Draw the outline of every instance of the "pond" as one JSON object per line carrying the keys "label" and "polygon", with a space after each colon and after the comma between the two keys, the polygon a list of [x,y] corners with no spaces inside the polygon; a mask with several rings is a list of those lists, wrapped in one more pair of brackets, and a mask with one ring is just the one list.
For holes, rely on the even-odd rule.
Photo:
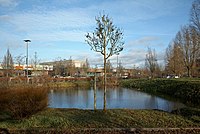
{"label": "pond", "polygon": [[[121,108],[134,109],[157,109],[166,111],[170,112],[173,110],[180,108],[185,107],[185,105],[181,103],[174,101],[167,100],[163,98],[135,90],[126,88],[115,88],[111,89],[107,89],[107,109]],[[93,109],[94,107],[94,97],[93,95],[94,93],[92,88],[87,90],[85,89],[77,89],[57,90],[51,90],[49,93],[49,107],[54,108],[70,108],[89,109]],[[101,89],[97,89],[97,109],[102,109],[103,107],[103,90]]]}

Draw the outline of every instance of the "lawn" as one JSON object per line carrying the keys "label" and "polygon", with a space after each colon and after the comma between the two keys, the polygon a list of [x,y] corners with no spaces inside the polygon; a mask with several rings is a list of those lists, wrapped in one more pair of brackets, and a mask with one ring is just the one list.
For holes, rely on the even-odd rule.
{"label": "lawn", "polygon": [[101,110],[94,111],[92,110],[70,109],[54,109],[48,108],[28,118],[23,119],[19,120],[11,120],[7,119],[5,120],[1,119],[0,124],[0,128],[16,129],[39,128],[60,128],[64,129],[85,128],[181,128],[200,127],[200,122],[194,122],[182,116],[169,113],[161,111],[153,110],[135,110],[121,109],[117,109],[107,110],[105,113]]}

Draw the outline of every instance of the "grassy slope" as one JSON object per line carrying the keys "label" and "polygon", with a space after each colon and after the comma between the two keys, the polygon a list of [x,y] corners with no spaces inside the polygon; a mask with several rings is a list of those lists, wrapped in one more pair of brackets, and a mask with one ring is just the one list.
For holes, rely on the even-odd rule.
{"label": "grassy slope", "polygon": [[103,111],[99,110],[95,112],[92,110],[67,109],[51,109],[49,108],[30,117],[30,118],[19,120],[0,120],[0,128],[11,128],[9,129],[17,128],[48,128],[65,128],[69,129],[78,128],[156,128],[161,127],[165,128],[170,127],[200,127],[200,123],[195,123],[181,116],[176,115],[165,112],[152,110],[137,110],[119,109],[107,110],[106,114]]}
{"label": "grassy slope", "polygon": [[85,88],[90,88],[90,82],[88,81],[76,81],[72,82],[56,82],[48,83],[48,87],[52,89],[56,89],[65,88],[63,89],[74,88],[80,87]]}
{"label": "grassy slope", "polygon": [[127,79],[129,80],[125,80],[121,81],[121,84],[123,87],[140,89],[142,91],[143,91],[154,94],[160,94],[165,95],[176,98],[181,99],[183,103],[191,104],[196,106],[199,107],[200,107],[200,84],[200,79],[151,79],[153,80],[145,79]]}

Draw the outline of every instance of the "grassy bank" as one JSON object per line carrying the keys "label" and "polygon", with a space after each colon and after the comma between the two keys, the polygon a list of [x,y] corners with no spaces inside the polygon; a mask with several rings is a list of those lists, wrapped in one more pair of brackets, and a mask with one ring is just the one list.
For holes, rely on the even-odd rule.
{"label": "grassy bank", "polygon": [[72,81],[74,82],[70,81],[72,82],[50,82],[44,85],[46,86],[50,89],[62,89],[77,88],[81,88],[85,89],[85,88],[89,89],[90,87],[90,81]]}
{"label": "grassy bank", "polygon": [[200,127],[200,123],[190,120],[182,116],[168,113],[167,112],[152,110],[137,110],[119,109],[107,110],[107,112],[104,112],[101,110],[96,111],[90,110],[68,109],[47,109],[42,111],[28,118],[20,120],[0,120],[0,128],[18,129],[37,128],[60,128],[64,129],[91,128],[170,128],[168,127],[177,128]]}
{"label": "grassy bank", "polygon": [[86,88],[90,88],[91,85],[90,80],[89,78],[80,78],[82,77],[74,78],[53,78],[45,76],[43,77],[30,77],[28,84],[27,81],[25,77],[0,77],[0,90],[9,89],[14,87],[31,86],[35,86],[44,87],[50,89],[63,89],[76,88],[80,88],[80,87],[85,89]]}
{"label": "grassy bank", "polygon": [[184,103],[193,104],[198,107],[200,106],[200,80],[198,79],[155,79],[151,80],[143,79],[128,79],[130,80],[125,80],[121,81],[121,84],[123,87],[134,88],[150,93],[157,94],[168,95],[168,96],[181,99]]}
{"label": "grassy bank", "polygon": [[[42,88],[43,87],[37,86],[23,85],[22,87],[14,86],[8,86],[9,88],[4,89],[4,87],[0,88],[2,92],[0,92],[0,133],[2,128],[12,129],[47,129],[51,128],[68,129],[102,128],[194,128],[200,128],[200,113],[199,109],[193,109],[187,108],[176,111],[170,113],[162,111],[152,110],[140,110],[118,109],[107,110],[107,112],[103,112],[102,110],[92,111],[94,110],[68,109],[56,109],[46,108],[47,100],[47,91]],[[164,92],[173,94],[177,95],[188,95],[184,93],[193,91],[198,95],[199,90],[199,86],[195,84],[192,87],[192,83],[199,83],[199,81],[195,81],[185,82],[186,84],[180,84],[185,81],[179,80],[126,80],[122,82],[123,86],[134,88],[139,88],[143,90],[147,90],[149,92],[160,92],[164,94]],[[70,87],[74,87],[74,85],[81,87],[85,86],[89,82],[78,81],[78,83],[72,82],[60,82],[55,84],[63,85],[64,89],[68,86]],[[12,113],[16,108],[19,110],[14,113]],[[189,83],[190,85],[193,89],[189,89]],[[168,86],[170,89],[164,89]],[[13,109],[9,109],[11,105]],[[177,93],[182,91],[182,94]],[[72,86],[68,85],[72,84]]]}

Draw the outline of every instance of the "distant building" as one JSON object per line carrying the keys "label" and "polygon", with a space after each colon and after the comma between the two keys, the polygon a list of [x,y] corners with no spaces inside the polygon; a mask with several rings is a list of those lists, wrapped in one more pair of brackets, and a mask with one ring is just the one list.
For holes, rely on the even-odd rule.
{"label": "distant building", "polygon": [[[46,74],[48,75],[50,71],[51,73],[53,70],[53,66],[51,65],[37,65],[34,67],[31,65],[28,66],[29,75],[34,76],[36,76]],[[25,72],[27,69],[27,65],[21,65],[16,64],[12,65],[15,67],[12,70],[12,75],[10,76],[22,76],[26,75]],[[3,69],[3,68],[0,64],[0,77],[5,76],[5,74],[7,71],[7,69]],[[9,71],[11,71],[10,69]]]}
{"label": "distant building", "polygon": [[95,72],[96,74],[97,77],[105,75],[104,74],[104,69],[103,68],[99,68],[95,69],[96,68],[91,68],[87,70],[87,75],[88,77],[95,76]]}
{"label": "distant building", "polygon": [[57,76],[55,75],[62,76],[68,76],[77,77],[86,76],[87,69],[89,68],[89,64],[86,58],[86,61],[74,60],[64,60],[66,59],[57,61],[50,62],[46,62],[40,63],[40,65],[44,65],[53,66],[53,71],[51,75],[52,76]]}
{"label": "distant building", "polygon": [[40,63],[40,65],[48,65],[55,66],[57,64],[61,64],[65,66],[72,65],[76,68],[81,68],[85,66],[87,64],[86,61],[74,60],[60,60],[60,61],[46,62]]}

